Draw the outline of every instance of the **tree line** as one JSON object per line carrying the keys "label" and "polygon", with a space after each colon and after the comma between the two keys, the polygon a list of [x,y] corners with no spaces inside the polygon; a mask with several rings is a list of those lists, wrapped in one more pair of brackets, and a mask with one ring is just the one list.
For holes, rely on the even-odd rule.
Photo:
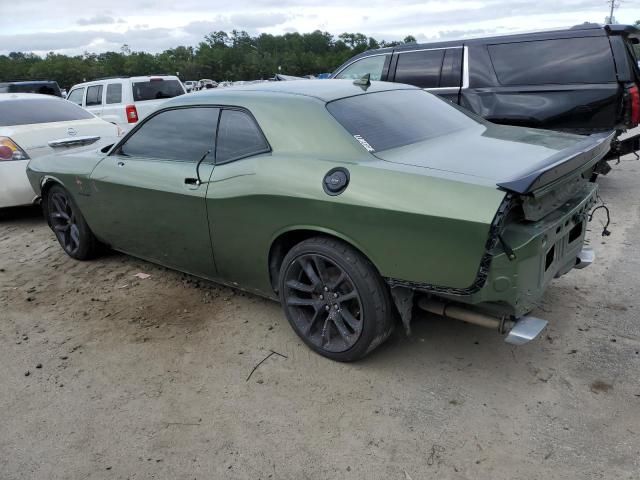
{"label": "tree line", "polygon": [[352,56],[370,49],[415,42],[415,37],[407,36],[402,43],[379,41],[360,33],[343,33],[336,38],[328,32],[315,31],[311,33],[289,33],[282,35],[261,34],[257,36],[250,36],[247,32],[234,30],[230,33],[219,31],[207,35],[197,47],[180,46],[155,54],[131,50],[125,43],[118,52],[107,52],[99,54],[86,52],[82,55],[68,56],[51,52],[44,57],[31,53],[13,52],[8,55],[0,55],[0,81],[55,79],[61,87],[68,88],[74,84],[103,77],[161,74],[178,74],[182,80],[197,80],[203,78],[210,78],[216,81],[266,79],[277,73],[297,76],[330,72]]}

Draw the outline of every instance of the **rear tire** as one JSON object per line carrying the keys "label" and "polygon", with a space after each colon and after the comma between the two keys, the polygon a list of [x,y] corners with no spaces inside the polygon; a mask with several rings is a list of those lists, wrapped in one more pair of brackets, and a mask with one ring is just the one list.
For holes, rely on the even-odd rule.
{"label": "rear tire", "polygon": [[48,222],[64,251],[73,258],[80,260],[87,260],[95,257],[98,253],[100,244],[91,231],[75,202],[67,190],[58,185],[54,185],[47,191],[46,213]]}
{"label": "rear tire", "polygon": [[361,359],[386,340],[392,332],[393,327],[392,306],[388,288],[371,262],[358,251],[343,241],[329,237],[313,237],[296,245],[287,253],[280,268],[279,283],[280,299],[287,319],[298,336],[312,349],[321,355],[334,360],[347,362]]}

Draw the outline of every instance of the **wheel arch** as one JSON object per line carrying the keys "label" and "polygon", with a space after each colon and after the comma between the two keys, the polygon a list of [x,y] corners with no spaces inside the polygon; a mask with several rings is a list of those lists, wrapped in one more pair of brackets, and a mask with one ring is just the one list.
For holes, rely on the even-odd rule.
{"label": "wheel arch", "polygon": [[278,232],[273,238],[271,242],[268,257],[268,269],[271,286],[274,292],[278,293],[278,278],[282,262],[289,250],[299,243],[310,238],[317,236],[333,237],[346,243],[359,252],[370,262],[380,274],[380,271],[378,267],[364,248],[348,236],[334,230],[322,227],[304,225],[289,227]]}

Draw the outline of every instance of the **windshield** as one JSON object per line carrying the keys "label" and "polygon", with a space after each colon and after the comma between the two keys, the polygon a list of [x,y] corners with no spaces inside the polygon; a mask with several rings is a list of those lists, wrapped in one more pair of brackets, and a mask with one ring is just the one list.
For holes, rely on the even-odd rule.
{"label": "windshield", "polygon": [[369,151],[382,151],[415,143],[478,125],[482,121],[455,107],[447,101],[419,89],[394,90],[354,96],[333,101],[327,104],[327,108],[337,121]]}
{"label": "windshield", "polygon": [[142,101],[162,99],[172,98],[183,94],[184,92],[183,88],[178,80],[171,80],[155,79],[153,80],[133,83],[133,93],[134,101]]}
{"label": "windshield", "polygon": [[70,121],[95,118],[93,115],[80,107],[68,101],[54,98],[40,98],[38,99],[20,99],[0,101],[0,126],[9,126],[24,125]]}

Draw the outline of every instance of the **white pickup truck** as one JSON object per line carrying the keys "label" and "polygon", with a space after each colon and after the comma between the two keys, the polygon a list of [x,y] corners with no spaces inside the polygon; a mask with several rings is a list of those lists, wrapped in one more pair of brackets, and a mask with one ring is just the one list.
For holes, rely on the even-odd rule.
{"label": "white pickup truck", "polygon": [[67,99],[106,121],[116,124],[126,131],[136,125],[138,121],[144,118],[154,111],[166,100],[186,93],[185,89],[181,81],[175,76],[147,76],[106,78],[74,85],[69,91]]}

